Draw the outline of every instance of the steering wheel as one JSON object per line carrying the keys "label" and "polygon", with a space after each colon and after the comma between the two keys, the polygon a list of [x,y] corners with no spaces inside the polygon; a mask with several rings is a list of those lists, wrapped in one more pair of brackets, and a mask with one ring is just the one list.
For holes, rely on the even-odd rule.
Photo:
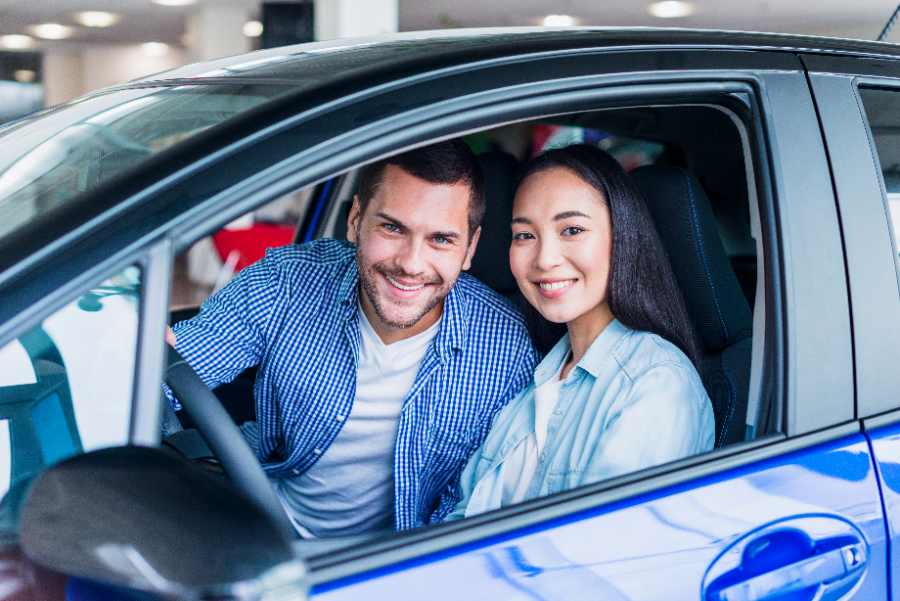
{"label": "steering wheel", "polygon": [[177,351],[167,344],[167,366],[164,376],[165,381],[179,399],[183,408],[195,423],[197,430],[219,462],[228,478],[238,487],[243,494],[268,516],[289,542],[296,537],[295,531],[264,471],[239,429],[215,395],[202,381],[198,375]]}

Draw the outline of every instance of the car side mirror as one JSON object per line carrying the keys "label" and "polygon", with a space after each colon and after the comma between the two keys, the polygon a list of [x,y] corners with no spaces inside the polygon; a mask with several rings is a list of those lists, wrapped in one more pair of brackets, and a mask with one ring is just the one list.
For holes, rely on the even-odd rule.
{"label": "car side mirror", "polygon": [[292,554],[291,544],[267,516],[222,478],[163,449],[136,447],[118,447],[77,455],[46,470],[33,483],[21,511],[19,543],[30,560],[64,574],[167,596],[191,598],[217,596],[253,599],[275,591],[287,593],[289,598],[305,599],[304,564]]}

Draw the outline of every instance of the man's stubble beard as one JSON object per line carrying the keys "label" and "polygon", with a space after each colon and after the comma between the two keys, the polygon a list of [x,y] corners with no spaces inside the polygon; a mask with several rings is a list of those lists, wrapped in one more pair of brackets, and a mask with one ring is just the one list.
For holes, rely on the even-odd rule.
{"label": "man's stubble beard", "polygon": [[[380,302],[375,281],[376,272],[385,275],[403,277],[409,277],[409,274],[383,269],[379,269],[377,265],[367,267],[358,245],[356,255],[360,283],[364,293],[374,309],[376,314],[381,322],[391,327],[399,329],[406,329],[414,326],[426,315],[445,299],[452,286],[441,285],[437,292],[423,308],[415,318],[407,321],[399,322],[388,319]],[[430,285],[438,284],[438,282],[429,282]]]}

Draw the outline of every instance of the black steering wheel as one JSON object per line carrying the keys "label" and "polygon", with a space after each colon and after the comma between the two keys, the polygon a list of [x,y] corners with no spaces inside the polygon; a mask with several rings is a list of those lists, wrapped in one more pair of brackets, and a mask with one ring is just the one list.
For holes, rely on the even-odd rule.
{"label": "black steering wheel", "polygon": [[181,403],[183,409],[195,423],[197,430],[219,462],[228,478],[239,488],[241,492],[269,517],[288,541],[295,538],[295,531],[261,465],[238,428],[213,392],[205,385],[193,369],[174,348],[166,344],[168,355],[164,379]]}

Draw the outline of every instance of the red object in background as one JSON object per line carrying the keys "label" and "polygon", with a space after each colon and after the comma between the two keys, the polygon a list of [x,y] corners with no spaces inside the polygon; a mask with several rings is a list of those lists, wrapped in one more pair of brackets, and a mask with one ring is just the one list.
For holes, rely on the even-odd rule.
{"label": "red object in background", "polygon": [[294,234],[294,226],[264,223],[257,223],[248,228],[238,229],[223,229],[213,235],[213,242],[217,252],[223,262],[227,263],[229,256],[234,252],[238,252],[238,257],[233,271],[237,272],[262,258],[268,248],[287,245],[293,242]]}

